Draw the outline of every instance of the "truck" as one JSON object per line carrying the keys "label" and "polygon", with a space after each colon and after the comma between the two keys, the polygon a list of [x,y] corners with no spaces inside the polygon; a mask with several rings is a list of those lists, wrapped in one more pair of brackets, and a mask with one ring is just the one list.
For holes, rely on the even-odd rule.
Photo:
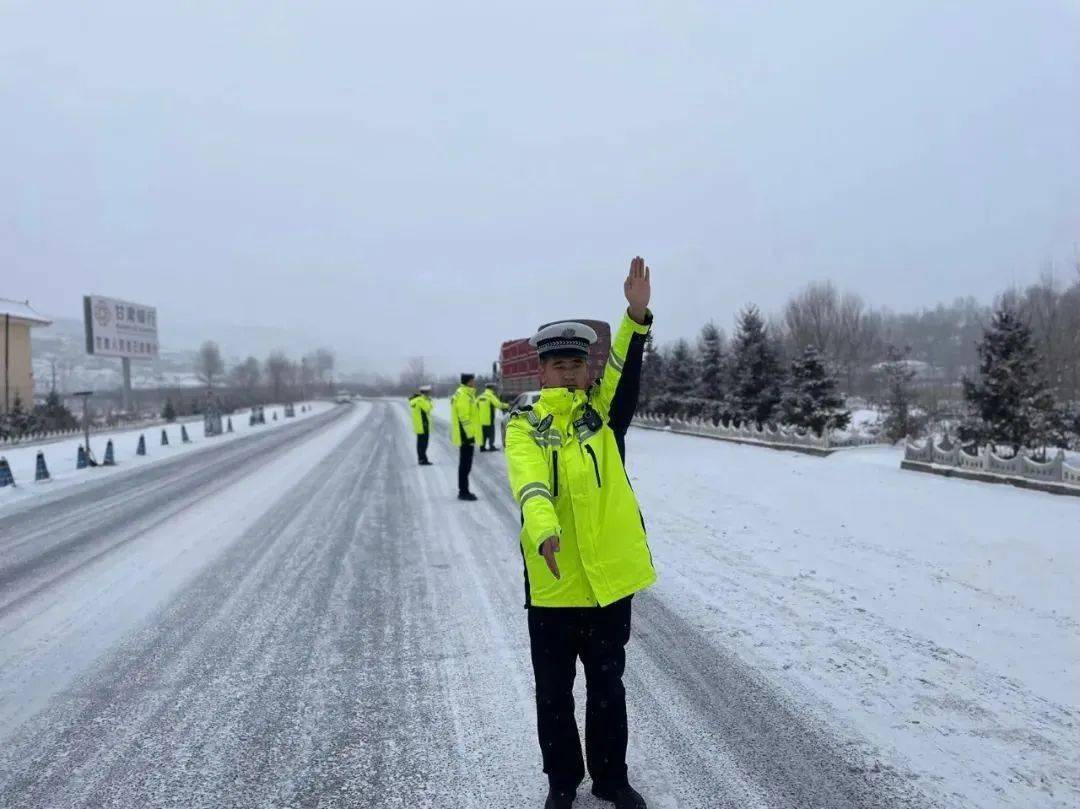
{"label": "truck", "polygon": [[[506,341],[501,344],[498,363],[500,392],[504,399],[512,399],[521,394],[539,389],[539,359],[536,351],[529,343],[529,338],[519,338]],[[590,380],[600,379],[610,351],[611,341],[611,329],[606,321],[587,319],[576,320],[590,327],[597,333],[598,340],[590,349],[588,360]]]}

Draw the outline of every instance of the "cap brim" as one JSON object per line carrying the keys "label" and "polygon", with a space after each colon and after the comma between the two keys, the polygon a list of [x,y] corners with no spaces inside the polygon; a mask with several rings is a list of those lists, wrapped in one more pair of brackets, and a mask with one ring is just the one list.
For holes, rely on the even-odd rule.
{"label": "cap brim", "polygon": [[570,348],[563,347],[545,351],[541,350],[539,353],[539,359],[564,358],[588,358],[588,351],[584,349]]}

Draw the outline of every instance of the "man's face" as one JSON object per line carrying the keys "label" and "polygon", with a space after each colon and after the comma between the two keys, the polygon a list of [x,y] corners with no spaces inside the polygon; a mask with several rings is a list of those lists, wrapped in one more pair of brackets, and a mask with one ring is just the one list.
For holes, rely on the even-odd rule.
{"label": "man's face", "polygon": [[586,359],[580,356],[572,357],[554,357],[540,361],[540,382],[542,388],[565,387],[572,392],[586,389],[588,385],[588,369]]}

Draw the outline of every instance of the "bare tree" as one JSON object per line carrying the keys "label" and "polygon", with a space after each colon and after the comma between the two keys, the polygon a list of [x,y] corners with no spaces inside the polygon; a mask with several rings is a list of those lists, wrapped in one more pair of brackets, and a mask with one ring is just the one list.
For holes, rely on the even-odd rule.
{"label": "bare tree", "polygon": [[266,375],[274,401],[280,402],[284,400],[285,392],[290,385],[294,374],[293,364],[283,352],[275,351],[266,359],[265,368]]}
{"label": "bare tree", "polygon": [[403,387],[414,389],[426,382],[427,375],[424,358],[419,357],[411,357],[399,377],[399,383]]}
{"label": "bare tree", "polygon": [[844,373],[846,389],[849,395],[853,392],[856,382],[856,377],[859,372],[868,369],[871,361],[881,350],[881,316],[867,309],[862,299],[857,295],[850,293],[844,295],[840,302],[834,332],[834,360]]}
{"label": "bare tree", "polygon": [[239,388],[248,392],[253,392],[258,386],[261,379],[261,372],[258,360],[253,356],[249,356],[244,362],[237,365],[232,369],[231,375],[233,383]]}
{"label": "bare tree", "polygon": [[207,341],[202,344],[196,357],[195,372],[198,379],[209,388],[213,388],[215,379],[224,374],[224,364],[218,344],[213,341]]}
{"label": "bare tree", "polygon": [[314,354],[314,365],[316,377],[321,384],[331,385],[333,381],[332,376],[336,360],[334,352],[327,348],[318,348]]}
{"label": "bare tree", "polygon": [[826,357],[835,358],[835,341],[840,307],[839,296],[835,287],[831,281],[811,283],[789,301],[784,310],[784,321],[797,353],[809,346],[813,346]]}
{"label": "bare tree", "polygon": [[[1074,407],[1080,408],[1080,276],[1071,287],[1063,293],[1061,300],[1063,328],[1065,336],[1061,349],[1065,359],[1063,371],[1065,382],[1062,392],[1062,398],[1072,403]],[[1078,262],[1078,274],[1080,274],[1080,262]]]}
{"label": "bare tree", "polygon": [[299,383],[301,387],[300,398],[306,398],[309,388],[317,377],[317,362],[314,355],[309,355],[302,358],[298,371]]}

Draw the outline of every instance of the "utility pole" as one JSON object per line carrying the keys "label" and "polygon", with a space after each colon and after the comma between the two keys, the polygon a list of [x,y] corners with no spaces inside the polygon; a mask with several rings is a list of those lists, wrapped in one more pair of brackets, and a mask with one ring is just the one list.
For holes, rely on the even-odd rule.
{"label": "utility pole", "polygon": [[90,456],[90,444],[89,440],[90,430],[90,425],[88,413],[88,400],[94,391],[81,391],[71,394],[77,397],[81,397],[83,402],[83,416],[85,443],[86,452],[88,457]]}
{"label": "utility pole", "polygon": [[9,393],[10,361],[10,314],[5,313],[5,318],[4,341],[4,412],[5,416],[9,411],[9,406],[10,398]]}

